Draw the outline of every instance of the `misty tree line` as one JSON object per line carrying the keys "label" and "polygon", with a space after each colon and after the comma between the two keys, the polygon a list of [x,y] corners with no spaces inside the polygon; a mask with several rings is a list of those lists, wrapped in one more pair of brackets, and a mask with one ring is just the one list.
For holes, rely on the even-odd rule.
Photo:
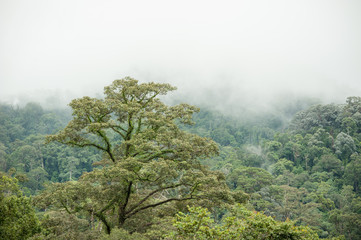
{"label": "misty tree line", "polygon": [[[253,239],[307,239],[330,238],[343,236],[347,239],[360,239],[361,211],[361,155],[361,97],[351,97],[343,104],[314,105],[295,114],[286,129],[282,116],[265,114],[247,120],[226,116],[211,110],[199,110],[188,105],[165,106],[156,96],[175,89],[168,85],[139,85],[131,78],[110,86],[106,89],[108,98],[101,100],[86,97],[72,101],[73,118],[67,110],[50,111],[33,102],[21,108],[0,104],[0,135],[1,207],[11,205],[14,214],[6,213],[7,219],[1,219],[0,223],[11,222],[15,224],[0,226],[9,239],[33,238],[40,239],[230,239],[249,237]],[[20,212],[29,219],[21,232],[16,222],[20,219]],[[45,136],[55,134],[50,138],[46,141]]]}
{"label": "misty tree line", "polygon": [[43,188],[43,184],[48,181],[57,182],[65,181],[78,178],[83,171],[92,171],[92,163],[100,159],[96,151],[90,150],[67,148],[58,144],[45,144],[44,136],[56,132],[66,125],[70,118],[69,114],[67,110],[50,111],[45,110],[39,105],[35,103],[29,103],[22,108],[17,107],[15,108],[9,105],[1,105],[0,119],[1,125],[0,145],[1,157],[0,159],[1,171],[7,172],[11,169],[15,169],[17,174],[27,180],[23,182],[26,192],[33,194],[38,190]]}
{"label": "misty tree line", "polygon": [[[221,154],[215,158],[205,161],[210,167],[224,172],[227,177],[228,186],[232,189],[240,189],[251,195],[248,204],[258,211],[263,211],[279,220],[294,219],[296,223],[310,226],[322,237],[342,234],[348,239],[359,239],[361,234],[359,229],[361,218],[360,212],[361,154],[361,97],[349,97],[345,104],[338,104],[316,105],[295,114],[287,129],[279,132],[269,128],[269,123],[265,122],[257,128],[260,136],[248,139],[262,139],[258,143],[250,142],[236,144],[239,133],[235,130],[242,129],[230,121],[220,121],[220,129],[225,133],[219,134],[220,140],[214,134],[212,139],[228,144],[221,146]],[[195,125],[194,130],[201,134],[205,132],[210,136],[211,132],[203,130]],[[271,137],[266,137],[271,132]],[[202,120],[196,122],[200,124]]]}

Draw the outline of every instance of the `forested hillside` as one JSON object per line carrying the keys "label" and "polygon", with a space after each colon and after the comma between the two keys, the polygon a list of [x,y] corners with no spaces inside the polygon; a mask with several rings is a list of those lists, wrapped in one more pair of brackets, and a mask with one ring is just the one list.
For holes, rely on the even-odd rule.
{"label": "forested hillside", "polygon": [[168,106],[162,103],[157,97],[175,89],[167,84],[139,84],[131,78],[113,83],[105,89],[105,100],[85,97],[71,101],[72,114],[69,110],[46,110],[36,103],[29,103],[23,107],[0,104],[0,168],[1,174],[0,219],[1,239],[123,239],[316,239],[320,238],[361,239],[361,97],[349,97],[344,104],[313,105],[297,112],[289,122],[283,117],[290,114],[290,109],[284,109],[284,115],[270,114],[260,114],[247,118],[228,116],[205,108],[200,110],[187,104]]}
{"label": "forested hillside", "polygon": [[71,119],[71,113],[66,110],[45,110],[38,104],[32,102],[21,108],[4,104],[0,104],[0,170],[4,172],[13,172],[21,182],[23,189],[27,195],[36,193],[36,191],[42,189],[45,182],[61,182],[76,179],[84,172],[92,170],[92,162],[99,161],[100,157],[96,150],[88,149],[83,149],[71,148],[56,144],[45,144],[45,136],[56,132],[66,126],[67,122]]}
{"label": "forested hillside", "polygon": [[308,225],[318,233],[320,237],[343,235],[348,239],[361,239],[361,192],[360,188],[361,176],[361,158],[360,154],[361,130],[361,97],[349,97],[345,104],[339,104],[315,105],[297,113],[285,129],[278,129],[271,126],[275,119],[271,116],[267,116],[257,123],[241,123],[223,116],[210,113],[201,113],[196,116],[196,125],[189,130],[205,136],[209,136],[220,144],[220,155],[205,162],[213,169],[219,170],[225,173],[228,185],[232,189],[242,190],[250,195],[249,205],[258,211],[262,211],[278,220],[292,219],[301,225]]}

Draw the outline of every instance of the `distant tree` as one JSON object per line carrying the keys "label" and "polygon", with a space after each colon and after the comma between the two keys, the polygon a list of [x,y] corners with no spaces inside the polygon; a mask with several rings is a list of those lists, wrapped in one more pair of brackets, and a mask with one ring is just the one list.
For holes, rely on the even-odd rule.
{"label": "distant tree", "polygon": [[344,235],[346,239],[350,239],[361,240],[361,227],[360,229],[361,221],[361,198],[356,196],[356,195],[353,191],[353,186],[344,185],[339,196],[339,200],[338,206],[340,208],[330,211],[329,216],[330,221],[333,225],[333,235]]}
{"label": "distant tree", "polygon": [[351,96],[352,97],[348,97],[346,101],[345,111],[351,115],[353,115],[357,113],[361,113],[361,97]]}
{"label": "distant tree", "polygon": [[352,135],[356,132],[357,128],[357,121],[351,117],[346,117],[342,119],[342,128],[348,135]]}
{"label": "distant tree", "polygon": [[335,129],[339,128],[341,123],[340,123],[338,118],[342,111],[342,106],[333,104],[326,105],[316,105],[311,107],[296,114],[292,120],[290,125],[290,129],[297,132],[305,132],[309,133],[313,132],[319,128],[323,128],[332,135]]}
{"label": "distant tree", "polygon": [[290,161],[284,158],[282,158],[276,163],[271,166],[271,170],[272,174],[276,176],[281,175],[287,170],[290,171],[292,171],[293,167],[293,163]]}
{"label": "distant tree", "polygon": [[333,173],[333,175],[340,177],[342,176],[343,170],[342,162],[333,154],[324,154],[326,155],[322,155],[320,159],[318,160],[316,164],[313,168],[312,171],[315,172],[323,172],[321,171],[329,172]]}
{"label": "distant tree", "polygon": [[351,156],[351,162],[346,165],[344,176],[346,184],[353,186],[355,192],[360,194],[361,192],[361,158],[359,155],[353,154],[355,155]]}
{"label": "distant tree", "polygon": [[354,153],[356,150],[356,146],[354,141],[352,137],[349,135],[345,133],[342,132],[337,135],[335,143],[336,154],[343,160],[345,166],[349,160],[349,158],[353,152]]}
{"label": "distant tree", "polygon": [[26,133],[31,134],[36,133],[37,129],[37,126],[39,122],[41,117],[44,113],[43,109],[40,105],[36,103],[30,102],[31,103],[27,103],[25,107],[21,109],[20,114],[20,122],[23,128],[25,129]]}
{"label": "distant tree", "polygon": [[20,147],[10,155],[11,164],[19,170],[23,172],[28,172],[35,168],[39,166],[41,166],[42,162],[41,159],[37,153],[37,152],[36,148],[30,145],[23,145]]}
{"label": "distant tree", "polygon": [[273,177],[270,173],[265,170],[260,168],[250,167],[241,167],[236,169],[235,169],[228,175],[227,179],[229,183],[229,185],[233,188],[242,190],[248,193],[259,191],[261,188],[266,186],[272,184],[273,178]]}
{"label": "distant tree", "polygon": [[6,150],[7,149],[0,141],[0,171],[3,171],[4,172],[8,170],[8,162]]}

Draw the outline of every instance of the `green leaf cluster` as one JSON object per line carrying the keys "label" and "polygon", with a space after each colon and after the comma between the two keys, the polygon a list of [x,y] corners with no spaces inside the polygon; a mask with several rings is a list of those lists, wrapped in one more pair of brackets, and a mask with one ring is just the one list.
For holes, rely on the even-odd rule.
{"label": "green leaf cluster", "polygon": [[10,177],[0,171],[0,239],[7,239],[11,240],[26,239],[32,236],[40,230],[40,225],[37,217],[31,203],[31,199],[22,195],[17,184],[17,179]]}
{"label": "green leaf cluster", "polygon": [[207,209],[199,207],[188,207],[188,213],[180,213],[177,215],[174,223],[175,231],[168,235],[168,239],[220,239],[224,240],[239,239],[250,239],[254,240],[259,239],[276,239],[280,240],[285,239],[308,239],[313,240],[319,239],[316,233],[308,227],[299,226],[301,227],[294,226],[294,223],[290,221],[282,222],[276,221],[271,217],[269,217],[259,212],[252,212],[240,205],[236,205],[230,212],[229,216],[223,218],[219,223],[215,223]]}

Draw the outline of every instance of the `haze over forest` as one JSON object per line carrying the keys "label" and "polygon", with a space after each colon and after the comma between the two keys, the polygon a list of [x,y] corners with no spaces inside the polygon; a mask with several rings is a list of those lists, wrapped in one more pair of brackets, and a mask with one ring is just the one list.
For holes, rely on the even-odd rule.
{"label": "haze over forest", "polygon": [[195,104],[207,104],[222,108],[236,109],[244,106],[265,108],[272,103],[303,97],[317,98],[325,102],[344,102],[347,96],[361,95],[361,14],[361,2],[357,0],[346,0],[292,1],[288,0],[216,1],[121,1],[67,0],[59,1],[37,0],[0,0],[0,101],[15,104],[30,101],[46,103],[51,107],[58,104],[64,106],[73,98],[87,95],[94,96],[101,93],[104,86],[125,76],[131,76],[143,82],[153,81],[171,83],[179,88],[172,96]]}
{"label": "haze over forest", "polygon": [[0,239],[59,240],[69,239],[86,240],[134,239],[138,240],[235,239],[254,239],[361,240],[361,0],[250,0],[226,1],[106,0],[0,0]]}

